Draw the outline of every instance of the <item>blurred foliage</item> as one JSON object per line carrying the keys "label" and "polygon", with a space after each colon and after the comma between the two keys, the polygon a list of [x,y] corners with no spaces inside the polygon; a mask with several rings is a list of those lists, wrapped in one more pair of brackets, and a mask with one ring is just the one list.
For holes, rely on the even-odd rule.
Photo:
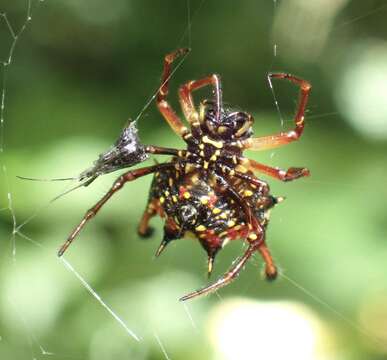
{"label": "blurred foliage", "polygon": [[[183,305],[176,300],[187,292],[206,283],[204,272],[206,256],[196,242],[189,240],[176,241],[156,262],[152,257],[161,237],[161,220],[155,219],[156,232],[151,240],[140,241],[135,230],[145,204],[151,178],[143,179],[126,186],[87,227],[69,250],[67,258],[101,296],[143,340],[135,343],[55,256],[56,250],[86,210],[108,189],[116,174],[104,176],[88,188],[80,189],[49,205],[50,199],[69,187],[66,183],[20,181],[16,175],[44,178],[75,176],[90,165],[116,138],[129,117],[136,118],[159,85],[163,55],[178,47],[190,46],[193,50],[173,77],[169,100],[178,109],[176,91],[179,84],[215,72],[222,76],[225,101],[254,114],[256,135],[281,131],[281,116],[285,127],[291,127],[298,89],[286,82],[274,82],[274,89],[281,113],[277,112],[266,78],[267,71],[284,71],[296,74],[313,83],[304,136],[299,142],[274,151],[248,154],[253,158],[276,167],[305,166],[311,169],[312,177],[292,183],[282,184],[270,179],[272,193],[286,196],[287,200],[274,210],[267,238],[275,258],[286,276],[272,285],[261,280],[261,261],[258,257],[249,263],[238,280],[220,292],[222,299],[238,296],[264,300],[286,299],[305,304],[312,309],[334,338],[332,359],[383,359],[387,350],[378,344],[387,342],[386,327],[386,303],[377,300],[386,297],[385,258],[387,179],[385,123],[375,120],[372,132],[361,131],[371,125],[365,117],[360,127],[353,122],[354,99],[364,101],[364,108],[374,112],[373,105],[385,103],[387,84],[382,81],[375,90],[359,92],[368,82],[355,71],[357,63],[370,74],[380,74],[381,61],[370,61],[370,49],[376,45],[387,50],[385,22],[387,8],[384,1],[253,1],[190,0],[186,1],[33,1],[32,21],[17,42],[11,66],[1,69],[6,71],[4,123],[4,150],[1,154],[0,201],[0,256],[0,359],[44,358],[43,350],[55,353],[55,358],[104,359],[164,359],[158,340],[162,341],[171,359],[220,358],[209,341],[208,318],[220,301],[216,295]],[[153,101],[138,121],[142,142],[171,147],[183,146],[157,112]],[[25,21],[27,2],[22,0],[2,0],[0,8],[16,31]],[[221,274],[242,251],[241,242],[235,242],[224,249],[217,259],[215,277]],[[0,23],[0,57],[5,60],[13,40],[3,16]],[[12,240],[13,218],[7,209],[9,192],[17,224],[28,222]],[[387,119],[386,109],[376,112],[383,119]],[[307,290],[303,291],[287,278],[294,280]],[[201,91],[196,96],[208,96],[209,92]],[[255,353],[259,359],[259,343]]]}

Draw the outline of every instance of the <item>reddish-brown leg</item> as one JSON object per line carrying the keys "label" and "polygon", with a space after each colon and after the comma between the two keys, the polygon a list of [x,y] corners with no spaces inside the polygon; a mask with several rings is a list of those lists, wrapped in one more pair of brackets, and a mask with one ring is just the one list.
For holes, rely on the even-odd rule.
{"label": "reddish-brown leg", "polygon": [[[276,267],[268,249],[264,241],[262,241],[258,248],[265,263],[265,272],[267,279],[272,280],[276,278],[277,274]],[[265,194],[269,193],[269,188],[267,184],[251,175],[237,172],[234,171],[233,175],[242,179],[246,180],[252,184],[257,185],[257,190]],[[253,232],[249,234],[249,238],[254,237],[252,238],[258,237],[260,232]]]}
{"label": "reddish-brown leg", "polygon": [[267,183],[259,179],[252,175],[238,172],[234,170],[233,175],[234,176],[247,181],[251,184],[255,186],[256,186],[256,191],[261,193],[263,194],[267,194],[269,191],[269,187]]}
{"label": "reddish-brown leg", "polygon": [[[212,284],[199,290],[197,290],[180,298],[180,301],[184,301],[202,295],[208,294],[217,290],[222,287],[227,285],[236,278],[250,257],[258,250],[262,240],[258,240],[254,242],[251,242],[244,254],[235,264],[230,270],[225,273],[222,277]],[[263,234],[260,235],[263,237]]]}
{"label": "reddish-brown leg", "polygon": [[259,245],[258,249],[265,263],[265,271],[266,279],[269,280],[275,280],[277,276],[278,272],[271,255],[269,250],[265,243],[266,242],[264,242]]}
{"label": "reddish-brown leg", "polygon": [[220,174],[216,174],[216,178],[218,183],[221,185],[225,192],[227,192],[229,196],[235,200],[237,204],[239,204],[243,210],[245,214],[246,218],[246,223],[250,225],[252,229],[258,229],[260,228],[259,224],[257,220],[253,215],[250,207],[246,200],[242,198],[239,194],[233,187],[224,177],[219,175]]}
{"label": "reddish-brown leg", "polygon": [[199,80],[194,80],[187,83],[180,87],[179,92],[180,101],[183,112],[187,120],[193,125],[198,124],[199,118],[198,112],[196,111],[192,95],[192,92],[206,86],[212,85],[214,88],[216,104],[216,115],[219,120],[220,115],[220,111],[222,103],[222,92],[220,79],[218,75],[214,74]]}
{"label": "reddish-brown leg", "polygon": [[297,112],[295,116],[295,128],[292,130],[269,136],[254,138],[250,138],[242,141],[242,144],[245,149],[258,150],[263,150],[278,147],[284,145],[299,139],[298,138],[302,135],[304,127],[304,121],[305,111],[309,95],[312,86],[306,81],[290,74],[280,73],[275,73],[273,74],[269,74],[270,79],[276,78],[279,79],[287,79],[300,87],[300,98]]}
{"label": "reddish-brown leg", "polygon": [[274,278],[276,272],[274,264],[269,252],[264,243],[264,231],[256,219],[252,214],[247,202],[242,198],[239,195],[227,181],[221,176],[217,175],[217,180],[243,208],[246,215],[246,220],[249,231],[250,232],[247,239],[250,245],[243,255],[230,270],[214,283],[199,290],[193,292],[181,298],[180,301],[184,301],[198,296],[207,294],[227,285],[238,276],[239,273],[247,261],[255,251],[259,250],[266,264],[266,273],[269,278]]}
{"label": "reddish-brown leg", "polygon": [[159,110],[173,130],[177,134],[183,138],[189,134],[189,130],[184,125],[166,100],[168,93],[168,88],[169,82],[171,75],[171,63],[179,57],[188,53],[190,50],[186,48],[181,48],[165,56],[164,63],[162,78],[162,83],[156,98],[157,106]]}
{"label": "reddish-brown leg", "polygon": [[138,233],[140,237],[146,238],[152,235],[153,231],[153,229],[149,226],[149,222],[151,218],[155,216],[157,213],[157,207],[158,205],[157,200],[154,199],[149,202],[146,209],[143,214],[138,226]]}
{"label": "reddish-brown leg", "polygon": [[72,232],[65,243],[62,246],[58,252],[58,256],[62,256],[63,254],[82,229],[86,223],[96,215],[101,208],[111,197],[115,192],[121,189],[126,182],[132,181],[138,178],[160,170],[166,167],[174,166],[170,163],[164,163],[129,171],[120,176],[114,183],[110,190],[103,196],[101,200],[96,203],[93,207],[88,210],[82,220]]}
{"label": "reddish-brown leg", "polygon": [[151,145],[147,145],[145,146],[145,150],[147,153],[154,154],[163,155],[182,156],[186,153],[186,150],[180,150],[172,148],[167,148]]}
{"label": "reddish-brown leg", "polygon": [[250,159],[248,159],[247,167],[253,171],[258,171],[282,181],[289,181],[297,179],[303,177],[310,175],[309,169],[305,168],[292,167],[286,170],[286,171],[279,168],[273,168]]}

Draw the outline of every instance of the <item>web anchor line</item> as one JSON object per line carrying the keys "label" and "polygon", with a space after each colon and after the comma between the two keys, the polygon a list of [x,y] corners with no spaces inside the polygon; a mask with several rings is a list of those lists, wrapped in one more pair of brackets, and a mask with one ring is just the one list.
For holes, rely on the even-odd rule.
{"label": "web anchor line", "polygon": [[75,275],[76,277],[87,290],[108,312],[125,330],[129,335],[137,341],[140,342],[141,339],[130,329],[129,328],[121,318],[114,312],[110,306],[108,306],[100,296],[88,283],[74,268],[64,257],[60,257],[59,259],[71,273]]}
{"label": "web anchor line", "polygon": [[18,41],[20,37],[24,32],[32,19],[32,7],[31,0],[28,1],[26,16],[25,21],[17,32],[12,26],[7,16],[6,12],[0,13],[0,21],[2,18],[7,27],[12,39],[8,54],[5,60],[1,61],[2,71],[2,87],[1,94],[0,117],[0,153],[4,152],[4,127],[5,119],[4,115],[5,111],[6,91],[8,67],[12,64],[14,52]]}

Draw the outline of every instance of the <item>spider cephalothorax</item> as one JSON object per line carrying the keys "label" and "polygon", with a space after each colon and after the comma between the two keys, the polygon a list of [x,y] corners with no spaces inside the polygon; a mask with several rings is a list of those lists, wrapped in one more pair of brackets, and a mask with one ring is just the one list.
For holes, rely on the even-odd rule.
{"label": "spider cephalothorax", "polygon": [[[295,126],[292,130],[269,136],[259,137],[252,137],[253,117],[244,112],[226,109],[223,105],[220,81],[218,75],[212,75],[202,79],[188,82],[179,89],[179,97],[184,115],[191,127],[186,127],[166,101],[172,62],[179,56],[187,53],[188,49],[179,49],[165,57],[162,84],[157,95],[157,105],[160,111],[171,127],[187,143],[187,148],[183,150],[157,147],[152,145],[144,146],[137,141],[133,154],[125,152],[125,161],[113,161],[121,167],[131,165],[146,158],[145,154],[157,154],[172,155],[171,161],[126,172],[118,178],[111,189],[95,206],[90,209],[59,251],[61,256],[83,227],[124,183],[151,173],[155,173],[151,188],[147,206],[138,228],[138,233],[144,237],[152,234],[148,221],[157,214],[165,220],[163,239],[156,253],[157,257],[170,241],[181,238],[191,233],[199,241],[208,254],[208,274],[212,271],[215,256],[230,240],[245,239],[248,245],[244,254],[234,264],[228,272],[214,283],[180,298],[184,300],[216,290],[232,281],[238,274],[249,258],[258,250],[265,261],[265,272],[268,279],[275,279],[277,271],[265,242],[265,234],[269,219],[269,211],[284,198],[272,196],[268,185],[253,174],[259,172],[287,182],[310,174],[306,168],[291,167],[286,171],[264,165],[243,156],[243,150],[263,150],[284,145],[296,140],[301,136],[304,128],[304,115],[308,97],[311,87],[309,83],[292,75],[283,73],[269,74],[269,78],[287,79],[300,87],[300,102],[295,118]],[[198,112],[193,101],[192,92],[198,89],[209,85],[214,87],[214,99],[201,101]],[[98,163],[98,170],[102,166]]]}
{"label": "spider cephalothorax", "polygon": [[216,106],[216,102],[207,100],[200,104],[199,117],[202,127],[207,130],[211,137],[229,142],[238,139],[242,139],[251,136],[253,132],[252,129],[253,119],[251,115],[241,111],[235,111],[222,107],[218,110]]}

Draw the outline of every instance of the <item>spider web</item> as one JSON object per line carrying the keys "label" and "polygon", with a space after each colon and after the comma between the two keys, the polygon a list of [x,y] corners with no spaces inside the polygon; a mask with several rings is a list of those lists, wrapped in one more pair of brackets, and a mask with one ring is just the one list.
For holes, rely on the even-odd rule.
{"label": "spider web", "polygon": [[[19,255],[19,240],[25,240],[33,245],[34,250],[26,249],[24,245],[20,245],[23,252],[36,251],[34,261],[40,261],[49,258],[48,263],[52,268],[68,270],[74,275],[74,279],[86,288],[115,321],[120,325],[130,337],[128,347],[143,349],[150,342],[149,338],[153,338],[153,346],[157,346],[160,355],[167,359],[178,358],[178,353],[174,357],[166,330],[158,327],[160,322],[135,329],[132,328],[128,310],[123,316],[118,309],[123,309],[119,295],[108,296],[109,303],[95,290],[100,284],[93,280],[98,279],[98,275],[92,265],[83,263],[76,256],[73,260],[63,259],[61,263],[55,257],[55,249],[58,244],[58,238],[54,238],[56,243],[44,241],[51,235],[35,236],[33,228],[36,218],[47,214],[47,210],[55,211],[55,206],[51,202],[42,200],[43,205],[39,204],[36,211],[32,209],[25,218],[18,216],[19,208],[15,202],[21,185],[15,179],[16,172],[10,166],[13,151],[18,150],[7,145],[7,139],[9,130],[17,119],[12,116],[12,94],[20,89],[20,85],[13,84],[12,77],[15,73],[10,71],[14,66],[17,71],[23,71],[14,65],[18,58],[18,49],[23,45],[22,40],[31,29],[31,24],[45,27],[34,17],[39,17],[42,8],[54,7],[54,4],[26,1],[24,20],[20,23],[10,18],[7,10],[0,9],[0,20],[11,41],[1,66],[2,76],[0,122],[0,140],[2,184],[1,189],[1,216],[5,219],[3,223],[10,226],[10,232],[1,230],[3,250],[9,248],[4,263],[8,270],[4,270],[15,282],[19,280],[17,276],[31,265],[23,253]],[[15,290],[6,296],[7,305],[3,309],[12,309],[4,323],[12,321],[19,324],[17,327],[23,329],[24,335],[18,338],[19,343],[28,344],[30,351],[29,357],[33,359],[50,356],[61,358],[84,358],[83,354],[77,357],[66,352],[63,343],[53,344],[58,351],[52,352],[46,349],[51,348],[51,343],[46,346],[42,339],[46,336],[38,332],[37,319],[33,317],[25,317],[22,299],[17,297],[18,292]],[[301,298],[305,296],[321,305],[332,315],[342,320],[357,332],[377,342],[377,339],[354,320],[351,315],[346,316],[333,305],[329,305],[330,301],[325,301],[324,292],[312,284],[300,285],[298,278],[299,272],[293,269],[285,269],[281,271],[283,281],[276,285],[272,292],[278,293],[278,288],[288,283],[298,291],[301,290]],[[355,181],[349,182],[345,176],[343,181],[335,180],[334,176],[326,177],[319,175],[301,182],[302,186],[308,187],[309,191],[332,191],[339,194],[343,189],[352,188],[359,192],[369,192],[369,186]],[[186,40],[191,47],[192,28],[195,29],[198,17],[211,9],[211,0],[192,3],[187,2],[184,15],[186,19],[184,29],[181,33],[181,40],[174,46],[179,48]],[[176,307],[189,326],[191,334],[197,334],[196,339],[203,339],[203,314],[200,310],[203,305],[198,302],[193,303],[170,305]],[[282,94],[278,91],[280,84],[270,84],[269,91],[271,91],[278,120],[282,129],[291,126],[291,117],[291,109],[287,110]],[[365,10],[363,14],[339,22],[332,30],[340,34],[363,20],[385,11],[385,4],[374,8]],[[315,129],[321,130],[321,125],[315,125],[315,120],[335,119],[339,111],[318,112],[318,100],[311,100],[310,112],[307,116],[308,127],[307,131]],[[160,274],[167,273],[162,279],[168,283],[168,276],[197,287],[196,281],[186,274],[175,274],[169,271],[177,261],[175,256],[171,255],[160,266]],[[272,50],[272,61],[267,70],[276,70],[279,63],[278,58],[286,44],[282,43],[278,35],[274,32],[273,37],[268,43]],[[10,328],[5,325],[0,330],[0,347],[12,347],[14,328]],[[255,277],[251,276],[251,280],[244,284],[243,288],[234,283],[241,296],[252,294],[248,290],[257,285]],[[105,184],[95,186],[92,192],[91,203],[108,189],[108,180]],[[152,95],[144,104],[138,114],[137,119],[145,118],[155,95],[154,91]],[[270,228],[287,225],[288,221],[283,211],[276,221],[274,218]],[[115,331],[110,324],[95,335],[95,341],[102,340],[108,331]],[[273,15],[279,17],[281,2],[273,0]],[[136,287],[151,298],[151,286],[141,285]],[[284,150],[268,153],[267,157],[276,159],[284,155]],[[185,288],[184,286],[165,298],[170,300],[178,297]],[[135,350],[134,356],[141,358],[148,356],[146,350]],[[260,263],[258,258],[248,266],[250,274]],[[103,255],[97,252],[87,254],[103,261]],[[65,290],[77,292],[75,284],[64,286]],[[86,266],[78,273],[77,266],[73,266],[73,262]],[[55,274],[65,280],[65,276],[59,269]],[[223,303],[226,299],[217,293],[219,303]],[[262,287],[258,285],[258,290],[253,293],[257,296]],[[28,288],[27,284],[22,282],[19,286]],[[105,239],[101,238],[96,244],[100,245]],[[137,304],[131,303],[131,309],[135,309]],[[32,230],[26,232],[27,226],[32,226]],[[98,309],[93,312],[99,319]],[[108,303],[119,304],[112,308]],[[178,70],[183,63],[182,62],[174,69]],[[139,346],[135,345],[134,339],[139,341]],[[327,237],[322,236],[320,240],[326,241]],[[92,308],[92,304],[88,303],[86,308]],[[274,243],[274,252],[279,251]],[[40,183],[41,188],[48,185]],[[15,354],[21,358],[24,354]],[[291,233],[287,238],[294,238]],[[58,299],[59,305],[65,306]],[[101,317],[101,324],[106,320]],[[333,236],[341,236],[339,232]],[[77,252],[82,252],[82,246]],[[118,290],[111,292],[119,294]],[[25,281],[27,277],[20,277]],[[302,156],[298,157],[302,162]],[[331,289],[335,285],[330,284]],[[155,313],[151,317],[157,317]],[[91,283],[95,283],[92,288]]]}

